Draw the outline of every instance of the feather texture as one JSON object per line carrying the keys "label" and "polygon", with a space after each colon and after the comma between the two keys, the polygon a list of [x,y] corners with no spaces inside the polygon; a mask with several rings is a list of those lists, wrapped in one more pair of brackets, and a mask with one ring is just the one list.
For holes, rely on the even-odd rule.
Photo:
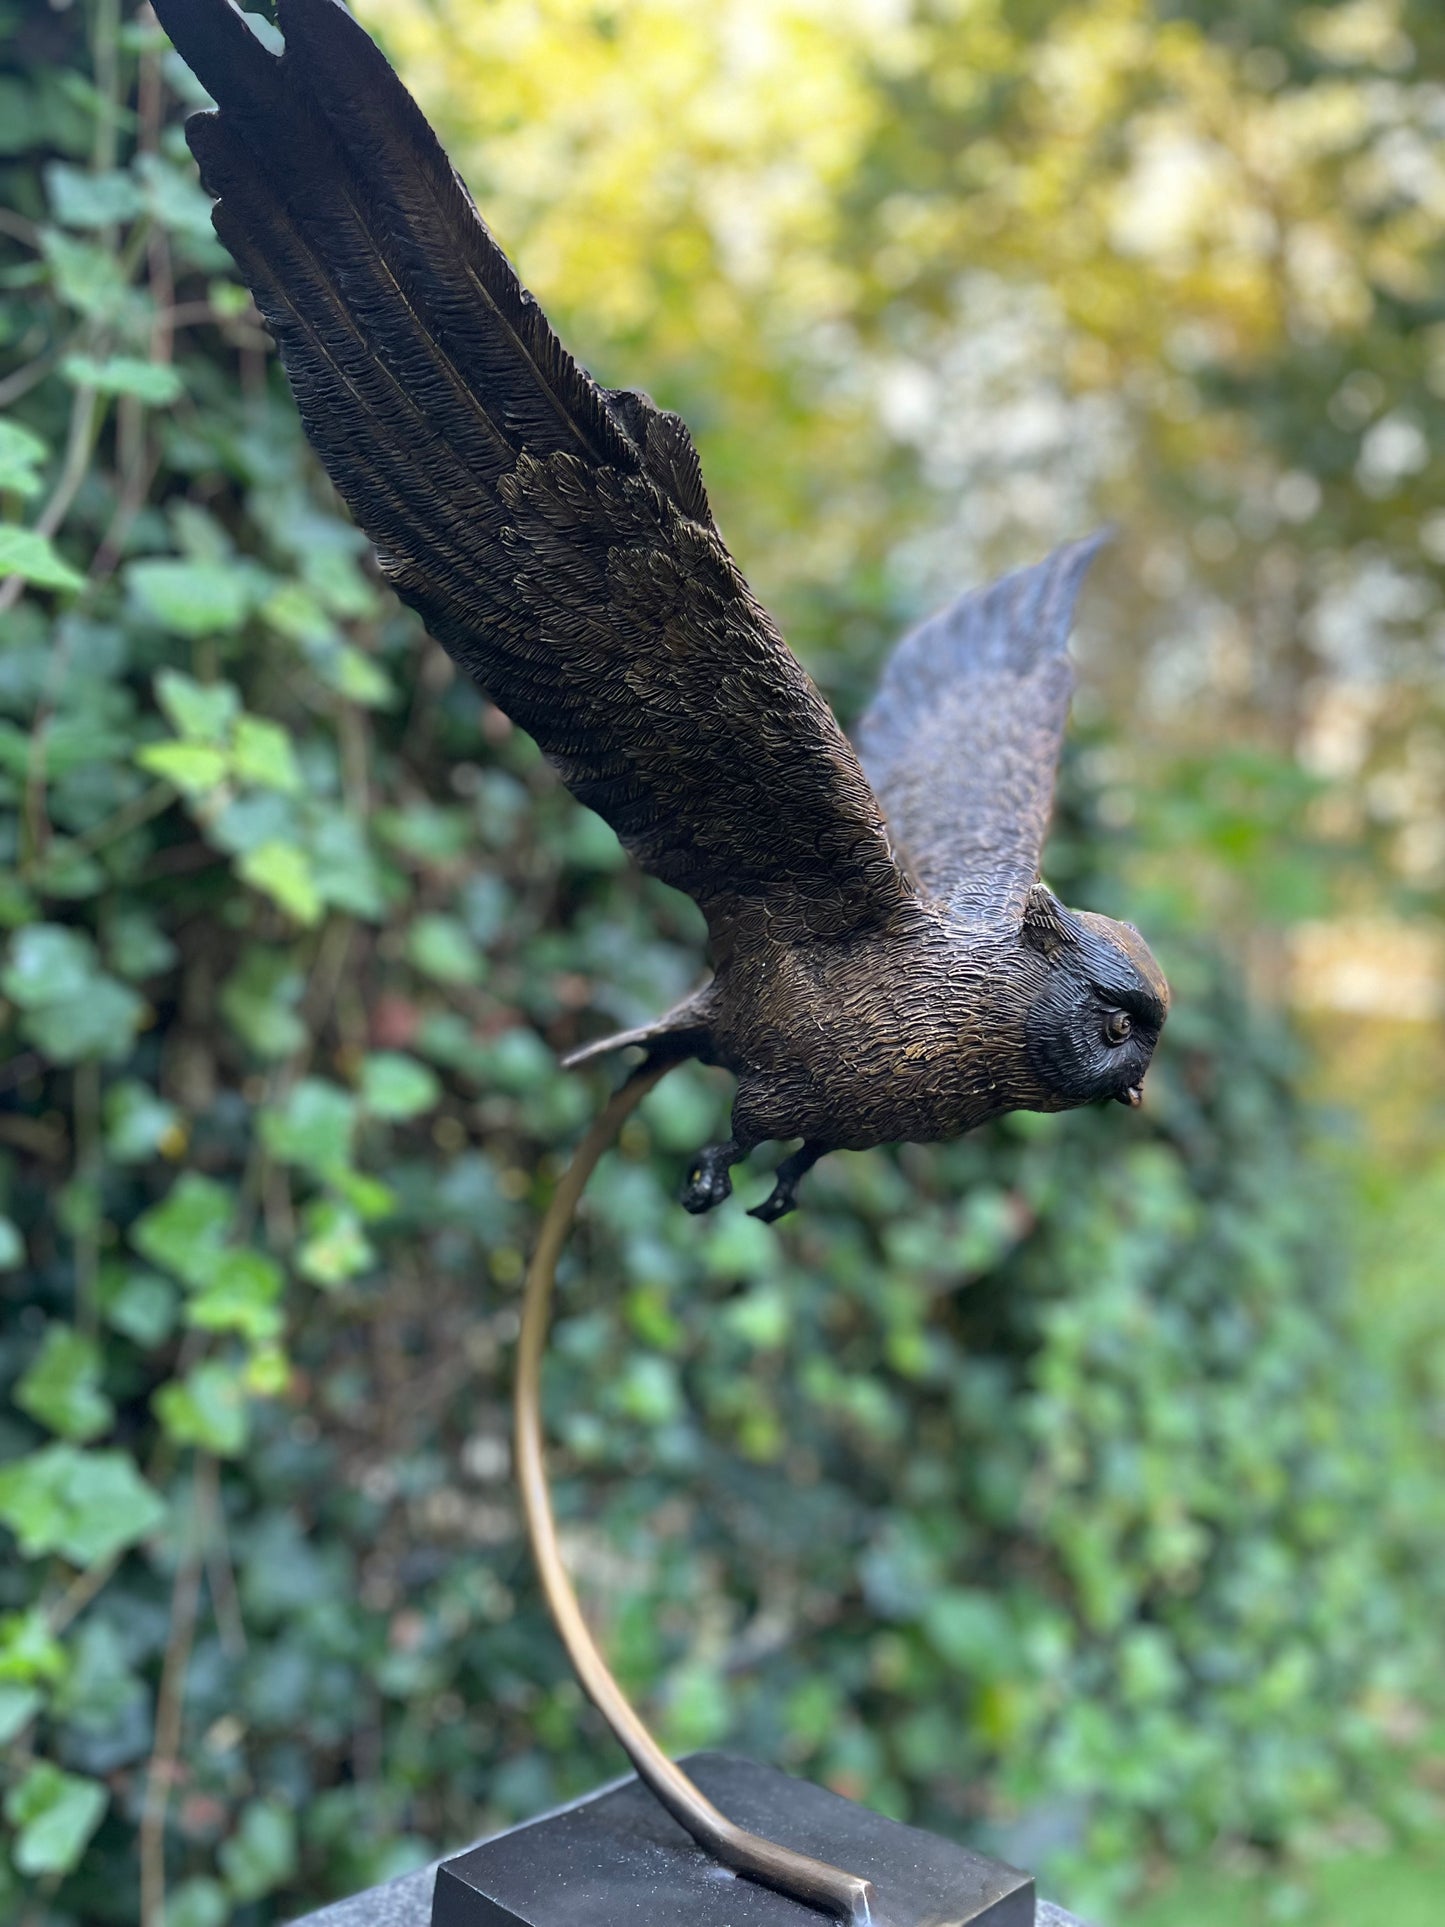
{"label": "feather texture", "polygon": [[1058,549],[1044,561],[967,595],[908,634],[897,646],[857,735],[865,769],[880,797],[909,870],[927,897],[940,901],[961,928],[1017,932],[1039,865],[1074,680],[1066,652],[1077,596],[1088,566],[1107,536],[1100,534]]}
{"label": "feather texture", "polygon": [[505,712],[534,736],[576,796],[606,817],[640,865],[699,900],[722,955],[747,932],[789,942],[841,938],[907,918],[916,901],[891,852],[880,806],[830,709],[750,592],[716,530],[687,429],[640,394],[602,390],[567,352],[497,246],[420,112],[371,40],[335,0],[280,0],[284,56],[266,51],[226,0],[156,0],[161,23],[218,104],[186,129],[216,207],[214,218],[276,339],[309,437],[400,595]]}

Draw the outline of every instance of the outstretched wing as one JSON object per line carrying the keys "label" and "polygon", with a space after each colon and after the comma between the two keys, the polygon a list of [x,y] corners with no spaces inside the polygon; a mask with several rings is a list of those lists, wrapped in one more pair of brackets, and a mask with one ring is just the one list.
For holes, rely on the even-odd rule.
{"label": "outstretched wing", "polygon": [[577,797],[606,817],[640,865],[699,900],[718,939],[744,910],[788,937],[832,936],[886,922],[912,895],[892,856],[879,805],[830,710],[744,582],[712,522],[694,447],[682,422],[636,394],[602,391],[565,351],[484,225],[422,115],[369,37],[334,0],[280,0],[285,56],[267,52],[226,0],[154,0],[162,23],[221,111],[192,118],[187,131],[207,189],[220,198],[213,216],[277,341],[308,435],[397,590],[500,707],[535,738]]}
{"label": "outstretched wing", "polygon": [[1073,682],[1066,650],[1079,586],[1104,534],[1058,549],[1047,560],[967,595],[904,637],[887,665],[877,694],[857,733],[864,767],[883,804],[900,853],[925,894],[945,905],[954,921],[979,929],[1018,929],[1030,888],[1037,879]]}

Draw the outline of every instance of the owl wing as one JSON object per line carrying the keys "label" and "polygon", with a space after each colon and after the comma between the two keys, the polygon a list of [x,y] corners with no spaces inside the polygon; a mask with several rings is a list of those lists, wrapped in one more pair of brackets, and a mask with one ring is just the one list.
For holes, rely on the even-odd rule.
{"label": "owl wing", "polygon": [[952,920],[975,929],[1017,929],[1038,874],[1073,683],[1066,650],[1079,585],[1105,534],[1059,548],[1043,562],[966,595],[904,637],[885,668],[877,695],[856,733],[865,769],[883,803],[899,852],[924,895],[944,905]]}
{"label": "owl wing", "polygon": [[682,422],[637,394],[602,390],[564,349],[480,218],[423,116],[370,38],[334,0],[280,0],[285,55],[273,56],[225,0],[155,0],[161,22],[220,109],[191,119],[187,135],[216,204],[213,217],[276,339],[308,436],[399,594],[501,709],[534,737],[575,795],[607,819],[641,867],[694,896],[708,916],[716,943],[744,914],[786,939],[836,936],[885,923],[915,897],[892,856],[880,806],[833,714],[741,577],[713,522],[693,444]]}

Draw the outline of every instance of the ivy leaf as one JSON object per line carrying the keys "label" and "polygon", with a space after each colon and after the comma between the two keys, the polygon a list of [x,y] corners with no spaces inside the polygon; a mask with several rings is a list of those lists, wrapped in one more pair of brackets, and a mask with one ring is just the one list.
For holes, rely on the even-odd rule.
{"label": "ivy leaf", "polygon": [[240,698],[235,686],[226,681],[204,683],[178,670],[169,668],[161,671],[154,680],[157,700],[178,735],[190,741],[219,745],[224,744],[240,711]]}
{"label": "ivy leaf", "polygon": [[49,538],[34,530],[6,525],[0,527],[0,578],[16,575],[38,587],[67,591],[83,588],[85,577],[65,561]]}
{"label": "ivy leaf", "polygon": [[77,239],[49,226],[40,233],[41,251],[49,264],[55,289],[65,304],[84,316],[112,319],[124,309],[131,292],[115,252],[102,244]]}
{"label": "ivy leaf", "polygon": [[185,795],[198,798],[215,789],[227,776],[230,760],[223,750],[200,743],[173,741],[144,745],[136,751],[135,760],[138,766],[170,783]]}
{"label": "ivy leaf", "polygon": [[363,1109],[373,1116],[394,1121],[404,1121],[433,1108],[441,1097],[441,1085],[434,1072],[414,1057],[398,1052],[377,1052],[367,1056],[363,1063],[360,1096]]}
{"label": "ivy leaf", "polygon": [[390,709],[397,700],[396,688],[384,670],[373,658],[351,644],[333,643],[327,647],[310,650],[310,659],[321,679],[346,699],[365,708]]}
{"label": "ivy leaf", "polygon": [[328,1181],[363,1221],[372,1222],[389,1216],[396,1208],[396,1194],[386,1183],[366,1173],[353,1169],[338,1169],[327,1173]]}
{"label": "ivy leaf", "polygon": [[153,407],[165,407],[177,401],[184,392],[184,384],[178,371],[171,365],[119,354],[102,360],[83,354],[73,354],[65,357],[61,364],[62,375],[75,386],[92,388],[101,394],[129,396]]}
{"label": "ivy leaf", "polygon": [[40,437],[18,423],[0,419],[0,493],[11,492],[28,499],[39,493],[42,485],[39,469],[49,458],[50,451],[47,443]]}
{"label": "ivy leaf", "polygon": [[260,1117],[261,1138],[273,1155],[285,1163],[296,1165],[324,1179],[349,1166],[357,1112],[356,1100],[340,1086],[319,1078],[300,1079],[282,1107],[265,1110]]}
{"label": "ivy leaf", "polygon": [[56,1443],[0,1469],[0,1518],[15,1534],[24,1558],[57,1552],[79,1567],[91,1567],[146,1537],[164,1520],[166,1507],[158,1494],[143,1480],[129,1455],[120,1451],[84,1451],[72,1445]]}
{"label": "ivy leaf", "polygon": [[175,963],[178,954],[176,946],[161,928],[154,916],[139,908],[127,907],[118,910],[107,922],[105,948],[112,966],[121,976],[133,981],[144,981],[168,969]]}
{"label": "ivy leaf", "polygon": [[254,1053],[264,1058],[275,1059],[290,1055],[305,1042],[306,1030],[295,1009],[304,991],[305,978],[289,953],[253,947],[244,953],[240,964],[221,989],[220,1004],[222,1015]]}
{"label": "ivy leaf", "polygon": [[250,1802],[243,1812],[236,1833],[219,1847],[218,1860],[233,1898],[242,1905],[259,1900],[292,1878],[297,1862],[296,1829],[292,1812],[275,1801],[258,1800]]}
{"label": "ivy leaf", "polygon": [[18,1830],[11,1856],[18,1871],[31,1877],[65,1874],[75,1867],[104,1814],[110,1796],[100,1781],[62,1771],[50,1761],[38,1760],[6,1795],[4,1810],[6,1819]]}
{"label": "ivy leaf", "polygon": [[166,1907],[166,1927],[226,1927],[233,1911],[225,1889],[219,1882],[205,1877],[196,1877],[179,1883],[168,1897]]}
{"label": "ivy leaf", "polygon": [[18,931],[12,943],[9,960],[0,977],[0,988],[27,1013],[23,1029],[45,1055],[63,1064],[89,1057],[112,1059],[126,1054],[146,1008],[137,994],[100,969],[94,944],[87,934],[54,924],[37,924]]}
{"label": "ivy leaf", "polygon": [[160,153],[146,153],[137,157],[135,167],[146,209],[171,235],[183,238],[188,245],[187,252],[195,255],[198,251],[204,265],[221,252],[211,221],[211,200],[195,179],[194,170],[184,172]]}
{"label": "ivy leaf", "polygon": [[8,1217],[0,1215],[0,1272],[17,1268],[25,1261],[25,1245],[19,1230]]}
{"label": "ivy leaf", "polygon": [[238,876],[270,898],[298,922],[307,926],[315,924],[322,916],[323,902],[309,857],[296,845],[277,839],[270,839],[240,857],[235,865]]}
{"label": "ivy leaf", "polygon": [[303,1276],[324,1289],[334,1288],[365,1271],[375,1262],[375,1251],[366,1237],[357,1214],[335,1199],[319,1199],[308,1208],[305,1220],[308,1234],[297,1252],[297,1267]]}
{"label": "ivy leaf", "polygon": [[114,1406],[100,1389],[101,1362],[97,1343],[68,1325],[52,1322],[45,1335],[40,1350],[15,1387],[14,1400],[19,1407],[50,1430],[76,1442],[86,1442],[108,1429],[114,1418]]}
{"label": "ivy leaf", "polygon": [[112,1267],[103,1272],[99,1295],[100,1309],[107,1323],[143,1349],[154,1349],[170,1336],[176,1322],[177,1294],[173,1286],[157,1274],[140,1268]]}
{"label": "ivy leaf", "polygon": [[184,1380],[171,1380],[157,1391],[151,1404],[167,1435],[179,1444],[195,1446],[219,1457],[237,1457],[245,1447],[249,1429],[244,1369],[215,1360],[198,1365]]}
{"label": "ivy leaf", "polygon": [[137,993],[106,974],[98,973],[86,995],[32,1009],[25,1022],[26,1032],[43,1054],[57,1063],[68,1064],[91,1058],[114,1062],[127,1054],[147,1008]]}
{"label": "ivy leaf", "polygon": [[139,1708],[147,1698],[147,1686],[128,1662],[128,1643],[122,1636],[114,1620],[98,1614],[87,1616],[81,1623],[71,1651],[68,1671],[53,1693],[52,1706],[55,1716],[73,1729],[103,1733],[125,1711]]}
{"label": "ivy leaf", "polygon": [[309,851],[319,887],[327,903],[360,918],[379,921],[387,910],[382,878],[360,821],[345,809],[312,809]]}
{"label": "ivy leaf", "polygon": [[218,1331],[234,1331],[256,1343],[278,1337],[283,1324],[279,1301],[284,1277],[278,1265],[270,1257],[248,1248],[230,1248],[216,1255],[203,1289],[187,1304],[186,1321],[197,1328]]}
{"label": "ivy leaf", "polygon": [[69,1663],[66,1651],[51,1630],[45,1613],[36,1608],[22,1613],[13,1613],[0,1617],[0,1681],[9,1684],[52,1684],[65,1678]]}
{"label": "ivy leaf", "polygon": [[133,562],[126,571],[126,586],[139,612],[179,636],[196,639],[233,633],[243,625],[256,600],[256,581],[252,570],[221,560],[158,559]]}
{"label": "ivy leaf", "polygon": [[484,961],[464,924],[458,919],[437,912],[416,917],[407,934],[407,952],[412,963],[424,974],[444,985],[477,984],[484,975]]}
{"label": "ivy leaf", "polygon": [[129,222],[140,212],[142,203],[137,183],[127,171],[116,169],[97,173],[57,161],[49,164],[44,171],[48,199],[55,216],[64,226],[77,229],[96,229]]}
{"label": "ivy leaf", "polygon": [[226,1186],[189,1170],[180,1176],[165,1198],[137,1219],[131,1230],[131,1243],[139,1253],[194,1288],[203,1289],[229,1236],[234,1210],[234,1196]]}
{"label": "ivy leaf", "polygon": [[7,1745],[26,1727],[44,1703],[43,1695],[32,1687],[0,1683],[0,1746]]}
{"label": "ivy leaf", "polygon": [[61,925],[40,923],[19,931],[13,940],[8,963],[0,974],[0,989],[23,1009],[32,1009],[54,1001],[66,1001],[89,993],[98,972],[98,956],[93,942],[86,933]]}
{"label": "ivy leaf", "polygon": [[154,1157],[167,1139],[174,1139],[179,1133],[181,1114],[175,1106],[163,1099],[151,1086],[136,1078],[127,1078],[119,1081],[108,1090],[105,1101],[106,1147],[108,1154],[119,1163],[139,1163]]}
{"label": "ivy leaf", "polygon": [[279,724],[252,715],[242,715],[236,722],[232,752],[232,767],[239,780],[293,795],[302,788],[302,778],[289,735]]}

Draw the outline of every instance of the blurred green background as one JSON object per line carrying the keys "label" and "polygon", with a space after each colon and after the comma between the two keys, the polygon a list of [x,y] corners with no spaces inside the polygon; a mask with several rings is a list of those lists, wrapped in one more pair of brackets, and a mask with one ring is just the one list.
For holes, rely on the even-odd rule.
{"label": "blurred green background", "polygon": [[[901,629],[962,588],[1110,518],[1121,531],[1085,594],[1076,710],[1047,874],[1066,897],[1140,921],[1177,992],[1144,1112],[1013,1118],[959,1145],[830,1158],[779,1230],[745,1218],[765,1175],[706,1223],[672,1203],[686,1156],[725,1116],[727,1080],[688,1070],[659,1088],[596,1187],[565,1285],[547,1389],[569,1553],[608,1652],[672,1747],[727,1743],[1040,1869],[1049,1888],[1100,1923],[1438,1922],[1444,1799],[1445,1160],[1440,1146],[1445,875],[1445,17],[1434,0],[716,0],[372,0],[361,9],[439,124],[489,219],[572,346],[605,381],[643,385],[693,425],[720,520],[743,567],[848,722]],[[701,925],[688,903],[646,880],[396,607],[305,449],[270,346],[217,243],[179,131],[197,89],[131,0],[0,0],[0,1591],[1,1913],[23,1922],[262,1927],[581,1790],[619,1767],[541,1615],[509,1488],[506,1395],[524,1253],[564,1153],[607,1084],[556,1071],[560,1048],[658,1009],[698,976]]]}

